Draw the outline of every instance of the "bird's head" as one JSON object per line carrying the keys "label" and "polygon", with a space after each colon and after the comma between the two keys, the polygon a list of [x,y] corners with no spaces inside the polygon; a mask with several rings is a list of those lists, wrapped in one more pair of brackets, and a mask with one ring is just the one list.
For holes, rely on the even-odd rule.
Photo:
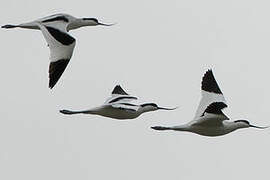
{"label": "bird's head", "polygon": [[268,126],[264,127],[263,127],[252,125],[248,122],[250,121],[244,120],[237,120],[233,122],[237,125],[238,128],[249,128],[250,127],[262,129],[268,128]]}
{"label": "bird's head", "polygon": [[169,108],[159,107],[157,104],[153,103],[144,103],[146,104],[142,104],[140,105],[144,112],[152,111],[161,110],[173,110],[177,108]]}
{"label": "bird's head", "polygon": [[79,18],[75,19],[74,17],[74,21],[73,19],[69,24],[67,28],[68,32],[70,30],[76,29],[81,27],[90,26],[99,26],[97,25],[106,26],[111,26],[115,24],[105,24],[100,22],[95,18]]}
{"label": "bird's head", "polygon": [[111,26],[115,24],[105,24],[100,22],[95,18],[81,18],[81,22],[87,26],[95,26],[99,25],[104,26]]}

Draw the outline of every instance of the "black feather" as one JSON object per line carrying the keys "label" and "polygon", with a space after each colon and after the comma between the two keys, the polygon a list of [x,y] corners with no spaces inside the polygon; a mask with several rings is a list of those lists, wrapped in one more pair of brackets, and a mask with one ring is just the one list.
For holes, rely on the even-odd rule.
{"label": "black feather", "polygon": [[208,92],[213,92],[218,94],[222,94],[222,93],[214,77],[212,70],[211,69],[207,71],[204,75],[202,80],[201,89]]}

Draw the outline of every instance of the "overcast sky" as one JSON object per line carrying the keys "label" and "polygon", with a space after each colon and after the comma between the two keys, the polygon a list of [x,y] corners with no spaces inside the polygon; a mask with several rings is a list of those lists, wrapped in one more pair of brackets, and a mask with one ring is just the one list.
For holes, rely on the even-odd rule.
{"label": "overcast sky", "polygon": [[[52,91],[48,87],[49,50],[40,31],[20,29],[0,30],[1,43],[0,79],[1,83],[0,104],[0,179],[11,180],[23,179],[28,180],[75,180],[106,179],[125,180],[152,179],[156,180],[203,179],[213,180],[242,179],[269,179],[270,130],[243,129],[224,136],[212,138],[184,132],[158,132],[149,128],[155,125],[180,125],[193,119],[200,99],[200,86],[202,75],[211,67],[229,106],[224,112],[233,119],[249,119],[252,124],[261,126],[270,124],[269,113],[270,88],[269,81],[270,40],[269,1],[231,0],[224,1],[210,0],[167,0],[162,1],[148,0],[116,0],[112,1],[98,0],[85,1],[49,0],[44,1],[32,0],[5,0],[1,1],[0,24],[25,22],[56,13],[68,13],[77,17],[95,17],[105,23],[118,23],[110,27],[87,27],[69,32],[76,38],[77,42],[70,64]],[[127,92],[138,97],[146,102],[153,102],[166,107],[181,106],[176,111],[160,111],[147,113],[134,120],[122,121],[97,116],[85,115],[66,116],[59,113],[59,109],[85,109],[101,105],[109,95],[116,84],[120,84]]]}

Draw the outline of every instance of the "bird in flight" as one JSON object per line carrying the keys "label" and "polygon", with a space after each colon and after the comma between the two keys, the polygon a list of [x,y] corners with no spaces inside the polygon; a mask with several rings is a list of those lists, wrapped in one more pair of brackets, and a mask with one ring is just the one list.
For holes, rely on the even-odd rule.
{"label": "bird in flight", "polygon": [[201,93],[202,95],[199,106],[196,113],[195,118],[190,122],[186,124],[182,125],[169,127],[159,126],[150,127],[155,130],[164,130],[185,131],[190,132],[205,136],[219,136],[227,134],[241,128],[248,128],[250,127],[262,129],[269,127],[261,127],[252,125],[246,120],[241,120],[229,121],[229,118],[221,110],[227,107],[225,99],[217,83],[213,74],[212,70],[208,70],[204,75],[202,80],[201,89]]}
{"label": "bird in flight", "polygon": [[110,26],[114,24],[107,24],[101,23],[95,18],[76,18],[70,15],[66,14],[56,14],[38,19],[30,22],[14,25],[8,24],[1,27],[8,29],[13,28],[17,28],[36,29],[41,31],[50,49],[50,55],[49,76],[49,88],[53,88],[58,81],[65,70],[72,56],[73,52],[76,42],[75,38],[68,34],[68,31],[71,30],[86,26],[95,26],[99,25],[104,26]]}
{"label": "bird in flight", "polygon": [[137,99],[137,97],[132,96],[128,94],[122,89],[120,85],[116,85],[111,94],[111,97],[107,99],[103,105],[87,110],[80,111],[60,110],[61,113],[69,115],[74,114],[93,114],[111,118],[118,119],[132,119],[136,118],[142,114],[146,112],[160,110],[173,110],[177,108],[167,108],[159,107],[157,104],[153,103],[146,103],[138,105],[130,102]]}

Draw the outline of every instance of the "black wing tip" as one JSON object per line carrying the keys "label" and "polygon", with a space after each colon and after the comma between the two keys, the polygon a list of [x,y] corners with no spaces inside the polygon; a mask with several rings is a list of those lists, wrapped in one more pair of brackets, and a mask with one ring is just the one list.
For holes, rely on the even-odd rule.
{"label": "black wing tip", "polygon": [[63,59],[53,62],[51,62],[49,68],[49,88],[52,89],[56,84],[62,75],[66,68],[70,60],[68,59]]}
{"label": "black wing tip", "polygon": [[170,130],[172,128],[160,126],[154,126],[150,128],[152,128],[152,129],[161,131],[164,130]]}
{"label": "black wing tip", "polygon": [[113,90],[112,93],[113,94],[119,94],[123,95],[127,95],[129,94],[125,92],[120,85],[116,85]]}
{"label": "black wing tip", "polygon": [[213,74],[213,70],[211,68],[207,70],[204,75],[205,77],[206,75],[215,76]]}
{"label": "black wing tip", "polygon": [[15,25],[8,24],[6,25],[1,26],[1,28],[6,28],[7,29],[11,28],[15,28],[19,26]]}
{"label": "black wing tip", "polygon": [[212,69],[208,69],[204,75],[202,79],[201,89],[208,92],[214,92],[212,93],[222,94],[222,93],[214,76]]}
{"label": "black wing tip", "polygon": [[50,79],[49,82],[49,89],[51,89],[52,90],[56,84],[58,80],[54,81]]}
{"label": "black wing tip", "polygon": [[53,84],[53,82],[52,84],[50,80],[49,84],[49,88],[52,89],[54,88],[52,87],[54,87],[56,83]]}

